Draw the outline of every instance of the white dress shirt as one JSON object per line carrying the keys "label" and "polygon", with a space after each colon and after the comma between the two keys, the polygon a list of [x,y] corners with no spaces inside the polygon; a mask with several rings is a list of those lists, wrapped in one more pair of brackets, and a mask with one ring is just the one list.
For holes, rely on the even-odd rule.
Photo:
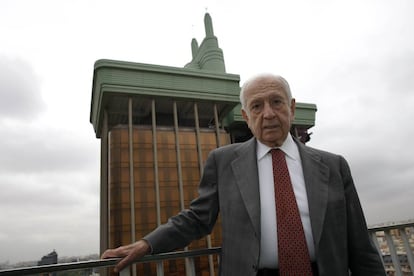
{"label": "white dress shirt", "polygon": [[[260,192],[261,222],[261,228],[260,255],[259,268],[278,268],[277,228],[276,215],[276,209],[274,191],[274,183],[271,152],[269,152],[271,148],[257,141],[257,156]],[[280,148],[285,154],[287,164],[300,215],[304,230],[307,244],[312,262],[315,259],[314,246],[309,214],[308,202],[301,160],[297,146],[290,134]]]}

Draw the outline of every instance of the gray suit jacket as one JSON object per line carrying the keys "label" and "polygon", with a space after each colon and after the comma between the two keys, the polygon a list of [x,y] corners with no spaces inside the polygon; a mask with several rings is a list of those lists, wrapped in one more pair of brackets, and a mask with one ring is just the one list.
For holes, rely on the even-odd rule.
{"label": "gray suit jacket", "polygon": [[[210,233],[220,211],[222,227],[222,250],[220,262],[220,275],[227,276],[256,275],[260,256],[260,200],[256,150],[256,139],[239,144],[232,144],[213,150],[206,161],[204,171],[199,188],[199,197],[192,202],[190,208],[169,219],[167,223],[159,227],[144,238],[152,245],[153,253],[165,252],[186,246],[193,240],[198,239]],[[315,248],[316,260],[320,275],[349,275],[349,270],[354,275],[385,275],[382,261],[369,236],[366,223],[348,165],[343,157],[308,147],[295,140],[300,152],[308,198],[310,216]]]}

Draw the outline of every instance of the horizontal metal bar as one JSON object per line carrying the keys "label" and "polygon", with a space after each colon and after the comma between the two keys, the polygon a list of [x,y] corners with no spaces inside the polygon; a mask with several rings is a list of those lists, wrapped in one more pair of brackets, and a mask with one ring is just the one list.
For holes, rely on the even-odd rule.
{"label": "horizontal metal bar", "polygon": [[403,229],[409,227],[414,227],[414,222],[406,222],[408,223],[394,224],[383,226],[378,226],[370,227],[368,230],[368,231],[373,232],[384,231],[394,229]]}
{"label": "horizontal metal bar", "polygon": [[54,264],[29,267],[17,268],[4,270],[0,270],[0,276],[12,276],[14,275],[19,276],[53,272],[71,270],[78,270],[92,268],[105,267],[114,266],[119,260],[119,258],[115,258],[111,259],[86,261],[72,263]]}
{"label": "horizontal metal bar", "polygon": [[[116,263],[122,258],[112,258],[108,259],[85,261],[73,263],[55,264],[12,269],[0,270],[0,276],[20,276],[44,273],[56,272],[60,271],[75,270],[108,267],[116,265]],[[186,251],[181,251],[171,252],[153,255],[147,255],[140,259],[135,262],[142,263],[166,260],[177,259],[189,257],[203,256],[204,255],[218,254],[222,251],[220,247],[216,247],[214,248],[201,249]]]}
{"label": "horizontal metal bar", "polygon": [[181,251],[164,253],[153,255],[147,255],[137,261],[137,263],[150,262],[158,261],[162,260],[181,259],[181,258],[194,257],[206,255],[210,255],[219,254],[221,251],[221,247],[212,247],[214,248],[196,249],[198,250]]}

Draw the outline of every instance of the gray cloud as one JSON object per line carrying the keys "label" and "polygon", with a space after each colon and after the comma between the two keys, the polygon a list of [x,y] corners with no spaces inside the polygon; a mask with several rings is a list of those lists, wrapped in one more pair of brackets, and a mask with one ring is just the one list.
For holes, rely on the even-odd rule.
{"label": "gray cloud", "polygon": [[[66,170],[53,168],[36,172],[32,170],[28,172],[14,170],[10,172],[0,172],[0,211],[0,220],[2,224],[0,231],[0,242],[1,246],[0,253],[2,261],[35,260],[54,249],[58,252],[59,256],[84,255],[98,252],[99,232],[99,177],[97,164],[88,164],[78,157],[78,166],[77,170],[74,164]],[[54,160],[58,163],[69,162],[62,155],[61,160]],[[76,159],[69,161],[76,164]],[[24,249],[18,245],[24,245]]]}
{"label": "gray cloud", "polygon": [[[48,127],[42,120],[28,121],[19,120],[10,125],[6,122],[0,123],[0,136],[2,140],[0,147],[0,217],[2,224],[0,231],[0,251],[1,261],[35,260],[54,249],[58,252],[59,256],[84,255],[98,252],[99,230],[99,169],[98,142],[91,131],[89,140],[76,130]],[[19,245],[24,245],[24,250],[16,249]]]}
{"label": "gray cloud", "polygon": [[411,122],[414,117],[414,52],[410,50],[404,50],[382,56],[378,53],[359,59],[351,59],[344,63],[339,65],[327,74],[318,96],[319,99],[316,126],[314,130],[315,145],[344,155],[349,161],[354,177],[366,214],[369,223],[377,223],[402,220],[412,218],[412,214],[406,205],[414,196],[413,182],[414,178],[414,161],[412,154],[414,147],[411,140],[414,135],[414,129]]}
{"label": "gray cloud", "polygon": [[92,147],[89,143],[92,139],[86,141],[81,137],[70,131],[58,130],[47,127],[40,127],[28,125],[20,125],[16,128],[9,127],[6,129],[0,129],[0,135],[2,138],[2,143],[0,143],[0,150],[3,154],[0,155],[0,172],[6,172],[11,173],[15,172],[26,173],[63,172],[71,171],[73,172],[88,171],[93,163],[96,162],[96,148]]}
{"label": "gray cloud", "polygon": [[0,55],[0,99],[0,120],[5,118],[10,119],[29,120],[38,115],[44,109],[45,105],[40,93],[40,81],[31,65],[26,61],[20,58],[12,58]]}
{"label": "gray cloud", "polygon": [[[36,200],[37,204],[33,205],[25,205],[25,203],[17,201],[15,205],[21,203],[23,207],[6,209],[8,214],[0,213],[0,218],[2,222],[2,226],[0,230],[0,244],[2,245],[1,256],[2,261],[29,260],[35,260],[48,253],[52,250],[56,249],[60,257],[64,256],[85,255],[92,253],[97,253],[99,225],[96,219],[99,215],[97,211],[98,207],[97,198],[84,198],[85,202],[62,207],[67,202],[57,203],[44,209],[39,208],[40,200]],[[55,197],[62,199],[66,197],[57,192],[54,197],[50,191],[48,191],[49,198]],[[41,200],[47,200],[47,198],[42,197]]]}

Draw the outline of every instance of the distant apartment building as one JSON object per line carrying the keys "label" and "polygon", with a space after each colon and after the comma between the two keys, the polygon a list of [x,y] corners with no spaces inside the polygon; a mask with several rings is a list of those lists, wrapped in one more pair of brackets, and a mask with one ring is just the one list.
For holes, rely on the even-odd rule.
{"label": "distant apartment building", "polygon": [[[38,261],[38,264],[39,266],[44,265],[48,265],[57,264],[58,262],[58,255],[56,251],[54,249],[53,251],[46,255],[42,257],[40,261]],[[39,276],[55,276],[58,274],[56,273],[43,273]]]}
{"label": "distant apartment building", "polygon": [[[390,275],[399,275],[395,273],[395,269],[392,258],[393,253],[397,261],[400,265],[402,275],[413,275],[414,271],[412,269],[409,264],[409,258],[413,255],[414,243],[414,227],[410,226],[411,227],[397,228],[392,229],[385,231],[380,231],[376,232],[376,236],[378,243],[379,250],[380,250],[383,257],[384,265],[389,276]],[[406,251],[411,249],[411,253]],[[392,252],[393,249],[395,252]]]}
{"label": "distant apartment building", "polygon": [[54,249],[52,252],[42,257],[40,261],[38,261],[38,265],[42,265],[57,264],[58,262],[58,255]]}

